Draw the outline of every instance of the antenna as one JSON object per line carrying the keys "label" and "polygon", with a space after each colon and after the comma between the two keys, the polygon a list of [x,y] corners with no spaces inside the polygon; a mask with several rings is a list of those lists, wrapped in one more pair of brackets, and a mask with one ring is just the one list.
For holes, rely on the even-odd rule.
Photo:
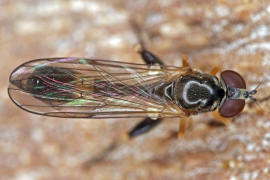
{"label": "antenna", "polygon": [[[256,88],[248,92],[248,97],[252,102],[249,103],[250,108],[252,105],[253,107],[254,102],[261,110],[262,108],[258,102],[259,101],[254,97],[252,96],[255,95],[257,93],[257,89],[261,86],[264,81],[264,79],[262,79],[256,87]],[[262,101],[260,100],[259,100],[260,103]]]}
{"label": "antenna", "polygon": [[257,93],[257,89],[260,87],[264,80],[261,80],[257,86],[256,87],[256,88],[248,92],[247,97],[248,98],[257,104],[256,100],[257,101],[258,100],[254,97],[252,96],[255,95]]}

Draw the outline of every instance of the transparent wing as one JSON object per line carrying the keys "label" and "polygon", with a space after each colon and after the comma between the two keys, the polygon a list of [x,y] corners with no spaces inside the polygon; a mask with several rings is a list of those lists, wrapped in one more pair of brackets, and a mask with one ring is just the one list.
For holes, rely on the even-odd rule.
{"label": "transparent wing", "polygon": [[150,68],[146,65],[92,59],[74,58],[51,58],[49,59],[43,59],[33,60],[21,65],[13,71],[10,77],[9,95],[13,102],[21,108],[29,112],[47,116],[74,118],[98,118],[143,117],[147,116],[156,117],[179,117],[184,116],[184,112],[165,102],[164,99],[153,96],[153,88],[166,81],[176,73],[181,73],[181,68],[175,67],[166,67],[166,71],[158,66],[151,66]]}

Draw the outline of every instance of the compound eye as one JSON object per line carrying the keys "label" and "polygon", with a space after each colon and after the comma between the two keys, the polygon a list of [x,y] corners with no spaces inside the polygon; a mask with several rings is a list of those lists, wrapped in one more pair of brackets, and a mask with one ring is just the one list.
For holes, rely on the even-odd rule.
{"label": "compound eye", "polygon": [[219,110],[219,114],[223,117],[229,118],[237,115],[238,114],[244,109],[245,105],[245,100],[241,99],[227,99]]}
{"label": "compound eye", "polygon": [[227,86],[236,88],[246,89],[246,85],[245,81],[241,75],[234,71],[230,70],[226,70],[221,73],[221,77]]}
{"label": "compound eye", "polygon": [[[244,109],[245,105],[245,100],[241,99],[226,99],[224,103],[222,105],[219,110],[219,114],[224,117],[229,118],[235,116],[241,112]],[[226,70],[221,73],[221,79],[223,80],[227,87],[231,87],[236,88],[246,89],[246,85],[245,81],[241,75],[234,71],[230,70]]]}

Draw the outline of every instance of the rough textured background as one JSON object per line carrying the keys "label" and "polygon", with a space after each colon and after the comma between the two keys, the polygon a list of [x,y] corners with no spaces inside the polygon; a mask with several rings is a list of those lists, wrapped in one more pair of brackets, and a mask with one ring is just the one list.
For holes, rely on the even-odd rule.
{"label": "rough textured background", "polygon": [[257,95],[259,99],[270,95],[270,1],[240,0],[200,0],[188,1],[182,0],[158,1],[143,0],[93,1],[58,1],[24,0],[19,1],[1,0],[0,5],[0,99],[0,179],[32,180],[37,179],[89,179],[93,180],[138,179],[216,179],[243,180],[270,179],[270,101],[261,101],[259,106],[247,106],[242,114],[235,118],[234,122],[227,127],[209,127],[206,123],[214,119],[209,113],[196,116],[192,127],[182,141],[175,139],[178,128],[178,120],[168,120],[148,134],[119,145],[111,154],[98,160],[100,154],[125,132],[137,123],[140,119],[79,120],[50,118],[29,114],[16,107],[7,97],[8,76],[14,68],[27,60],[44,57],[67,56],[90,57],[130,62],[142,62],[133,47],[137,39],[130,25],[131,20],[136,20],[145,34],[147,47],[162,58],[167,65],[181,65],[182,54],[189,54],[192,67],[208,72],[217,64],[224,69],[234,69],[244,76],[250,89],[256,87],[260,80],[265,79]]}

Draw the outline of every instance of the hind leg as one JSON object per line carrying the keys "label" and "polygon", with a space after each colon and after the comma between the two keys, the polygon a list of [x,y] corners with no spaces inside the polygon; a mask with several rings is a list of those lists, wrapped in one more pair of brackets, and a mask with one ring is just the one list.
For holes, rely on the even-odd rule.
{"label": "hind leg", "polygon": [[137,44],[136,47],[135,46],[137,52],[139,53],[146,64],[152,66],[150,65],[155,65],[153,64],[164,66],[164,63],[155,55],[149,51],[144,48],[141,44]]}
{"label": "hind leg", "polygon": [[143,34],[140,27],[139,26],[135,21],[132,21],[130,22],[135,34],[136,34],[137,38],[139,42],[138,43],[135,47],[136,51],[139,53],[146,64],[152,66],[150,65],[155,65],[153,64],[164,66],[164,64],[161,60],[161,59],[157,57],[157,56],[150,52],[151,51],[146,50],[145,46],[144,37],[143,39]]}
{"label": "hind leg", "polygon": [[132,130],[128,132],[128,136],[129,138],[133,138],[134,137],[148,132],[159,124],[161,123],[162,119],[160,118],[158,118],[154,120],[149,117],[146,118],[142,121],[137,124]]}

